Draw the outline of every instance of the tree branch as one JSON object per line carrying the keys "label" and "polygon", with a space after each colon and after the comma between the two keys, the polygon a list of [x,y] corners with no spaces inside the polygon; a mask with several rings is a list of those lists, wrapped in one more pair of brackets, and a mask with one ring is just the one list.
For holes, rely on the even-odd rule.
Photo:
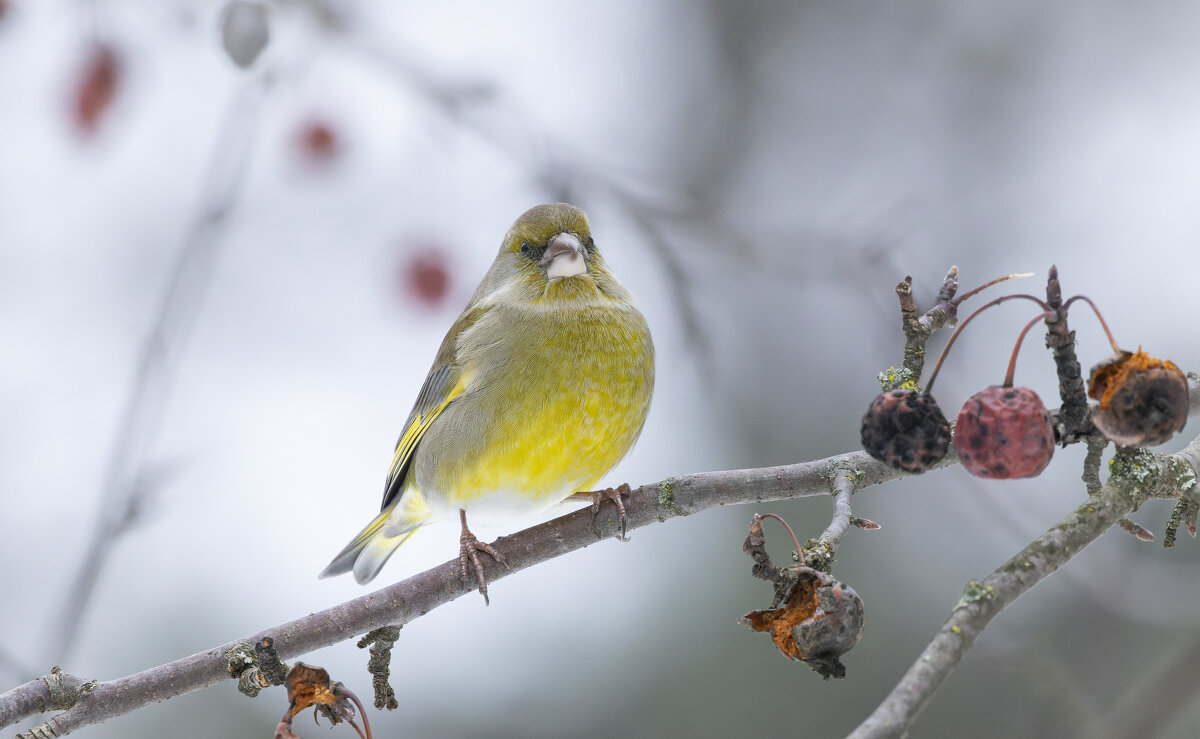
{"label": "tree branch", "polygon": [[[859,490],[907,475],[871,458],[864,452],[854,452],[816,461],[775,467],[702,473],[673,478],[634,489],[627,505],[627,528],[631,530],[719,506],[832,494],[831,478],[851,469],[860,471]],[[252,644],[270,636],[281,659],[287,660],[385,626],[405,624],[475,589],[474,583],[461,580],[458,558],[362,597],[239,640]],[[46,722],[59,735],[127,713],[143,706],[207,687],[230,679],[223,653],[239,642],[232,642],[116,680],[100,682],[72,708]],[[615,536],[620,529],[614,506],[605,504],[595,516],[588,507],[496,541],[494,545],[509,564],[506,570],[485,559],[487,580],[491,583],[534,565]],[[38,699],[46,692],[41,680],[36,680],[0,696],[0,729],[39,711]],[[951,454],[937,465],[946,467],[957,459]]]}
{"label": "tree branch", "polygon": [[[223,653],[241,642],[255,643],[266,637],[273,639],[279,658],[287,660],[388,625],[403,625],[475,589],[473,582],[462,581],[457,558],[424,572],[354,600],[226,644],[122,678],[91,684],[73,705],[35,730],[56,736],[231,679]],[[831,495],[835,477],[855,471],[857,491],[911,474],[893,469],[860,451],[804,463],[772,467],[701,473],[672,478],[636,488],[626,505],[628,531],[719,506]],[[1127,492],[1128,498],[1115,503],[1092,497],[1063,523],[1043,536],[1044,550],[1015,559],[984,583],[997,593],[957,611],[951,620],[962,619],[962,610],[983,622],[963,621],[972,632],[954,633],[952,623],[930,649],[949,646],[953,659],[941,679],[972,643],[979,630],[1006,605],[1067,559],[1053,548],[1070,546],[1072,555],[1131,509],[1137,496]],[[504,569],[485,559],[486,575],[490,583],[527,568],[617,535],[620,526],[614,505],[603,505],[598,515],[585,508],[493,542],[510,566]],[[45,677],[0,695],[0,729],[52,707]],[[1200,469],[1199,439],[1176,457]],[[1189,381],[1190,407],[1194,413],[1200,409],[1200,380]],[[959,461],[953,449],[933,469],[946,467]],[[1145,494],[1169,498],[1177,494],[1160,486]],[[1066,526],[1072,530],[1072,536],[1058,530]],[[927,694],[912,715],[929,700]],[[1115,489],[1112,480],[1103,490]]]}
{"label": "tree branch", "polygon": [[1200,476],[1200,435],[1176,455],[1155,455],[1140,449],[1123,449],[1118,455],[1110,480],[1065,518],[980,582],[971,581],[950,617],[889,695],[851,735],[850,739],[901,737],[992,619],[1015,600],[1058,569],[1080,551],[1151,497],[1195,496],[1200,492],[1196,477]]}

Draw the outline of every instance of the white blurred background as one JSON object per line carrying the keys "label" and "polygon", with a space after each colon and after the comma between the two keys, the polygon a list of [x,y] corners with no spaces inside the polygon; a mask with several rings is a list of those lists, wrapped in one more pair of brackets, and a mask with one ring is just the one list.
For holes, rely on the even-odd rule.
{"label": "white blurred background", "polygon": [[[61,665],[78,676],[111,679],[202,650],[363,594],[350,578],[318,582],[315,575],[376,510],[392,445],[440,341],[518,214],[535,203],[568,198],[588,211],[597,241],[648,317],[659,353],[656,399],[641,441],[608,482],[648,483],[681,473],[802,461],[854,449],[878,371],[901,360],[894,284],[909,273],[926,308],[949,265],[961,267],[964,289],[1006,272],[1036,271],[1014,290],[1041,293],[1047,267],[1058,264],[1065,289],[1097,300],[1120,342],[1199,368],[1200,4],[1060,2],[831,2],[396,3],[267,2],[270,43],[249,69],[238,69],[221,46],[220,1],[0,0],[0,691]],[[471,595],[404,627],[392,663],[400,710],[369,713],[377,736],[838,736],[852,729],[886,694],[949,613],[967,580],[984,576],[1079,503],[1082,448],[1069,448],[1036,481],[980,482],[957,468],[868,490],[855,498],[855,512],[884,526],[845,539],[834,572],[867,600],[867,628],[842,681],[825,681],[734,621],[770,599],[740,548],[751,512],[779,512],[807,538],[825,527],[831,506],[819,499],[714,511],[601,543],[496,583],[490,608]],[[1192,736],[1200,720],[1197,544],[1185,536],[1169,551],[1114,531],[997,619],[914,727],[913,736]],[[88,736],[268,737],[287,704],[282,688],[246,700],[230,682],[86,730]],[[937,382],[948,414],[978,387],[998,383],[1027,307],[1009,304],[972,324]],[[109,476],[120,493],[138,478],[147,494],[136,520],[109,550],[83,613],[64,629],[60,614],[105,503]],[[387,565],[381,585],[454,557],[456,524],[423,529]],[[304,657],[369,699],[366,654],[349,642]],[[1016,377],[1057,406],[1054,370],[1039,336],[1027,339]],[[1081,311],[1072,316],[1085,366],[1109,353],[1095,319]],[[1134,516],[1160,536],[1171,506],[1156,502]],[[143,395],[132,438],[119,430],[136,385]],[[1197,430],[1195,421],[1162,451],[1180,448]],[[326,735],[303,718],[301,736]]]}

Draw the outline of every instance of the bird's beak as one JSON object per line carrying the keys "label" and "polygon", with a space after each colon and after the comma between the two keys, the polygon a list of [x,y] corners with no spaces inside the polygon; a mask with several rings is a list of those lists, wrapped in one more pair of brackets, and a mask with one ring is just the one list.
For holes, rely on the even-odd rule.
{"label": "bird's beak", "polygon": [[587,266],[584,247],[576,235],[568,232],[557,234],[550,242],[539,264],[545,271],[548,278],[573,277],[587,272]]}

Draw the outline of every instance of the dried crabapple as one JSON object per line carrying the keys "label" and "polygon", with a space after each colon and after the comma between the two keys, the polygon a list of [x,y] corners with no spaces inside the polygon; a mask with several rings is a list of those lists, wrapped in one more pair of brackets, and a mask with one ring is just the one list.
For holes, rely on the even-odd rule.
{"label": "dried crabapple", "polygon": [[951,435],[949,424],[933,397],[913,390],[897,389],[882,393],[876,397],[863,418],[861,431],[862,447],[873,457],[895,468],[912,472],[924,472],[947,454]]}
{"label": "dried crabapple", "polygon": [[1055,440],[1053,428],[1045,407],[1039,396],[1030,388],[993,385],[974,394],[965,401],[958,415],[954,435],[956,448],[964,467],[975,476],[996,479],[1008,479],[1034,477],[1040,474],[1050,462],[1054,452]]}
{"label": "dried crabapple", "polygon": [[1091,371],[1088,394],[1099,402],[1099,408],[1092,418],[1094,425],[1108,438],[1121,446],[1150,446],[1164,443],[1185,426],[1188,413],[1188,390],[1186,376],[1173,362],[1154,358],[1140,350],[1134,353],[1123,351],[1098,363]]}

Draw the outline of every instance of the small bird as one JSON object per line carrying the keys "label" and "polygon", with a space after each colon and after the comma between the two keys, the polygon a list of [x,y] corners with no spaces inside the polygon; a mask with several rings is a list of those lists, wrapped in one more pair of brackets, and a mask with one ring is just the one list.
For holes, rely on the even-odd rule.
{"label": "small bird", "polygon": [[[497,550],[476,538],[467,527],[467,513],[487,517],[537,513],[591,488],[626,455],[641,432],[650,405],[654,379],[654,350],[647,325],[631,294],[607,267],[594,242],[585,213],[573,205],[556,203],[536,206],[520,216],[505,235],[496,258],[464,310],[445,336],[397,443],[386,479],[381,513],[333,559],[320,577],[353,571],[357,583],[371,582],[394,551],[419,527],[457,512],[462,526],[459,561],[464,580],[473,568],[480,593],[489,600],[479,551],[504,564]],[[583,495],[598,505],[601,496],[613,498],[624,519],[620,494],[612,490]]]}

